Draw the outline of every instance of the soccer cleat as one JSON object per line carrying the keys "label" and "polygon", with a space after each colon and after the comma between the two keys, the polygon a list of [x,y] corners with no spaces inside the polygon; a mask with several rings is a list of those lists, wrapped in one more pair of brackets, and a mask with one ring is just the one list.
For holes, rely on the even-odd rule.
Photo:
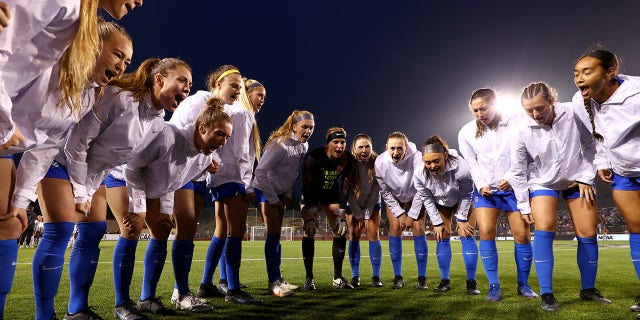
{"label": "soccer cleat", "polygon": [[379,276],[374,276],[370,279],[372,279],[372,287],[382,287],[383,285]]}
{"label": "soccer cleat", "polygon": [[214,309],[213,307],[207,304],[202,302],[202,299],[197,298],[191,291],[186,294],[178,297],[178,298],[174,303],[177,310],[189,311],[196,313],[204,313],[213,311]]}
{"label": "soccer cleat", "polygon": [[400,276],[396,275],[393,281],[392,289],[399,289],[404,287],[405,285],[405,283],[402,276]]}
{"label": "soccer cleat", "polygon": [[121,320],[148,320],[149,318],[145,315],[141,313],[137,309],[135,304],[132,300],[128,300],[115,307],[114,312],[114,318]]}
{"label": "soccer cleat", "polygon": [[470,279],[466,281],[467,294],[470,295],[478,295],[480,294],[480,290],[478,288],[476,280],[472,279]]}
{"label": "soccer cleat", "polygon": [[87,308],[74,314],[70,314],[68,313],[64,316],[63,320],[104,320],[103,318],[94,312],[90,307]]}
{"label": "soccer cleat", "polygon": [[281,297],[285,297],[293,295],[294,293],[293,291],[288,289],[287,286],[278,280],[276,281],[271,283],[270,282],[268,287],[269,293],[275,295],[273,296]]}
{"label": "soccer cleat", "polygon": [[501,301],[502,299],[502,291],[499,283],[493,283],[495,284],[490,284],[489,289],[489,291],[486,298],[488,301],[494,302]]}
{"label": "soccer cleat", "polygon": [[441,279],[441,280],[437,288],[434,289],[434,292],[437,293],[444,293],[450,291],[452,288],[450,284],[450,279]]}
{"label": "soccer cleat", "polygon": [[429,289],[427,283],[426,277],[420,276],[418,277],[418,281],[416,287],[416,288],[420,290],[425,290]]}
{"label": "soccer cleat", "polygon": [[220,293],[226,296],[226,294],[228,290],[228,285],[227,280],[220,280],[218,284],[217,289],[219,292]]}
{"label": "soccer cleat", "polygon": [[173,310],[165,307],[161,300],[161,297],[152,297],[145,300],[138,301],[137,306],[138,311],[143,312],[149,312],[160,315],[177,315],[177,313]]}
{"label": "soccer cleat", "polygon": [[304,285],[303,289],[309,291],[316,290],[315,282],[313,277],[307,277]]}
{"label": "soccer cleat", "polygon": [[[174,288],[171,298],[171,303],[174,304],[179,300],[179,292],[177,288]],[[195,296],[196,298],[200,303],[209,304],[209,301],[206,299],[197,297],[191,292],[187,293]]]}
{"label": "soccer cleat", "polygon": [[196,296],[199,298],[222,297],[226,296],[224,294],[220,292],[216,286],[212,284],[200,284],[200,286],[197,292],[196,291]]}
{"label": "soccer cleat", "polygon": [[354,278],[353,276],[350,283],[351,285],[354,289],[362,289],[361,286],[360,277],[356,276]]}
{"label": "soccer cleat", "polygon": [[518,294],[524,296],[522,297],[530,298],[535,299],[533,298],[538,298],[538,294],[535,293],[532,289],[527,282],[518,282],[518,286],[517,291]]}
{"label": "soccer cleat", "polygon": [[554,296],[553,293],[547,293],[542,295],[541,300],[541,307],[543,310],[550,311],[556,311],[560,309],[560,306]]}
{"label": "soccer cleat", "polygon": [[246,292],[243,291],[239,289],[235,290],[228,290],[224,301],[229,302],[241,304],[262,304],[263,300],[255,298],[250,295]]}
{"label": "soccer cleat", "polygon": [[248,288],[250,287],[246,284],[240,282],[239,284],[239,288],[244,289]]}
{"label": "soccer cleat", "polygon": [[282,276],[279,280],[281,284],[281,285],[285,286],[288,290],[295,290],[299,288],[297,285],[295,285],[288,283]]}
{"label": "soccer cleat", "polygon": [[637,296],[635,300],[636,304],[630,306],[629,310],[633,312],[640,312],[640,296]]}
{"label": "soccer cleat", "polygon": [[346,278],[342,277],[340,277],[336,279],[333,279],[333,287],[337,288],[348,289],[354,289],[354,287],[348,282]]}
{"label": "soccer cleat", "polygon": [[589,288],[591,289],[585,289],[580,291],[580,297],[584,300],[588,300],[605,304],[610,304],[611,300],[606,298],[600,293],[598,289],[594,288]]}

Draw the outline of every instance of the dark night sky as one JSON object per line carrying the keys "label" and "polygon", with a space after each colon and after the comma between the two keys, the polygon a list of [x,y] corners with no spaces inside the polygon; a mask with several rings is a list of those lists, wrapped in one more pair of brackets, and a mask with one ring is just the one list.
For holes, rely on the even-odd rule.
{"label": "dark night sky", "polygon": [[311,140],[311,148],[323,145],[326,128],[343,125],[351,136],[361,132],[371,134],[377,152],[383,151],[386,136],[393,131],[402,131],[419,146],[432,134],[441,134],[453,147],[457,147],[457,131],[473,117],[468,110],[468,98],[475,89],[488,86],[505,93],[519,96],[520,89],[532,81],[546,81],[558,90],[560,102],[569,100],[575,91],[572,74],[574,61],[597,41],[623,58],[623,73],[640,75],[640,63],[636,58],[640,50],[637,33],[640,29],[640,0],[598,1],[427,1],[270,1],[148,0],[120,21],[134,38],[134,62],[128,71],[133,71],[142,60],[149,57],[181,57],[193,67],[194,90],[205,89],[205,76],[221,64],[236,64],[246,76],[260,80],[267,87],[267,102],[257,117],[264,140],[294,108],[304,108],[316,114],[316,131]]}

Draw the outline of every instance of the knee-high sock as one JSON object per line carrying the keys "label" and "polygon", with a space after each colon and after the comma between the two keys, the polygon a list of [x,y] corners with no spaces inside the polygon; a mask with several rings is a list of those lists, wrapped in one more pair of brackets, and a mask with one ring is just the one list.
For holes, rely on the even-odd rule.
{"label": "knee-high sock", "polygon": [[192,240],[174,240],[172,246],[172,262],[175,282],[175,288],[177,288],[180,295],[186,295],[189,291],[189,283],[188,285],[189,274],[193,257],[194,248],[194,244]]}
{"label": "knee-high sock", "polygon": [[417,262],[418,274],[419,277],[426,277],[426,271],[428,255],[428,246],[426,241],[426,237],[424,236],[414,236],[414,249],[416,257]]}
{"label": "knee-high sock", "polygon": [[229,290],[235,290],[240,289],[239,270],[240,270],[242,251],[242,238],[238,237],[229,237],[227,240],[225,251],[223,255],[226,259],[227,281]]}
{"label": "knee-high sock", "polygon": [[358,240],[352,241],[354,240],[350,240],[348,248],[350,265],[352,270],[352,277],[359,277],[360,275],[360,259],[361,255],[360,246],[360,241]]}
{"label": "knee-high sock", "polygon": [[638,279],[640,280],[640,233],[630,233],[629,236],[630,249],[630,253],[633,265]]}
{"label": "knee-high sock", "polygon": [[370,241],[369,244],[369,254],[372,267],[372,275],[380,277],[381,266],[382,252],[381,243],[380,239],[375,241]]}
{"label": "knee-high sock", "polygon": [[333,237],[332,253],[334,266],[334,280],[342,276],[342,268],[345,255],[346,247],[346,238],[338,237]]}
{"label": "knee-high sock", "polygon": [[533,252],[533,256],[540,287],[540,294],[553,293],[552,286],[552,276],[554,264],[553,243],[555,232],[551,232],[539,230],[535,230],[534,233]]}
{"label": "knee-high sock", "polygon": [[577,237],[578,242],[577,257],[577,261],[581,276],[581,281],[582,289],[590,289],[595,287],[598,263],[598,246],[596,237],[588,238]]}
{"label": "knee-high sock", "polygon": [[402,276],[402,241],[401,237],[389,236],[389,242],[390,258],[392,262],[392,266],[394,270],[394,276]]}
{"label": "knee-high sock", "polygon": [[489,284],[498,284],[500,283],[498,275],[498,255],[497,248],[495,240],[480,240],[480,244],[479,248],[482,261],[483,265]]}
{"label": "knee-high sock", "polygon": [[313,266],[315,246],[315,238],[302,237],[302,250],[303,260],[307,278],[314,278],[313,270]]}
{"label": "knee-high sock", "polygon": [[158,282],[162,273],[164,265],[166,261],[167,251],[167,240],[162,240],[150,239],[145,253],[143,279],[140,301],[155,297]]}
{"label": "knee-high sock", "polygon": [[281,277],[280,266],[281,259],[280,242],[280,234],[268,234],[266,235],[264,251],[268,278],[269,283],[275,282],[277,280]]}
{"label": "knee-high sock", "polygon": [[224,247],[227,239],[221,239],[215,236],[213,236],[211,240],[207,251],[202,281],[200,282],[203,284],[213,284],[213,275],[222,255]]}
{"label": "knee-high sock", "polygon": [[90,289],[94,279],[99,260],[100,252],[99,244],[107,228],[107,223],[103,221],[101,222],[86,222],[78,223],[78,235],[70,256],[69,264],[70,297],[67,312],[71,314],[75,314],[88,308],[88,297]]}
{"label": "knee-high sock", "polygon": [[225,244],[221,257],[219,261],[219,281],[220,283],[225,282],[226,284],[228,278],[227,273],[228,268],[227,270],[226,251],[229,245]]}
{"label": "knee-high sock", "polygon": [[11,289],[16,267],[18,252],[17,240],[13,239],[11,240],[0,240],[0,270],[4,270],[0,274],[0,318],[1,320],[4,313],[4,307],[7,296]]}
{"label": "knee-high sock", "polygon": [[533,262],[533,251],[531,243],[522,244],[514,243],[514,256],[516,264],[517,270],[517,282],[527,282],[530,274],[531,266]]}
{"label": "knee-high sock", "polygon": [[467,280],[476,280],[477,267],[478,257],[478,247],[476,241],[474,237],[461,237],[462,253],[467,275]]}
{"label": "knee-high sock", "polygon": [[441,279],[450,279],[450,268],[452,256],[451,248],[450,243],[450,239],[443,239],[437,242],[436,248],[436,252],[437,260],[440,272]]}
{"label": "knee-high sock", "polygon": [[115,305],[117,306],[123,303],[123,302],[131,300],[130,295],[130,289],[135,263],[135,257],[138,240],[131,240],[120,237],[118,240],[114,249],[113,264],[114,285],[115,295]]}
{"label": "knee-high sock", "polygon": [[34,255],[32,267],[33,277],[34,292],[36,307],[36,320],[44,319],[49,320],[55,316],[54,303],[54,298],[57,293],[61,276],[63,271],[64,261],[64,254],[69,240],[73,231],[74,224],[69,222],[44,223],[44,236]]}

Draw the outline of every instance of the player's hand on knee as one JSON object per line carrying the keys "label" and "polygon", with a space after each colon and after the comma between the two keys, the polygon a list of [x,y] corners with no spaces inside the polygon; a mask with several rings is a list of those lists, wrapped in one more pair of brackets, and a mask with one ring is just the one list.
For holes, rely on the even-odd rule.
{"label": "player's hand on knee", "polygon": [[531,214],[521,214],[522,219],[529,225],[533,224],[534,222],[533,218]]}

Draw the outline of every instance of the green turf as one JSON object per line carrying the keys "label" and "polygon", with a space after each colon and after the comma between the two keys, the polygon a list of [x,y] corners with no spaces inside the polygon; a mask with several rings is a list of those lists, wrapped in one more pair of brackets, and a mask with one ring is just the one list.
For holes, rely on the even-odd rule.
{"label": "green turf", "polygon": [[[153,317],[159,319],[205,319],[216,318],[251,319],[498,319],[634,319],[636,314],[627,310],[640,290],[629,256],[627,242],[608,242],[600,244],[600,259],[597,286],[605,296],[613,300],[611,306],[581,301],[578,295],[580,287],[579,273],[576,263],[576,241],[555,241],[555,268],[554,289],[562,309],[554,314],[540,309],[538,300],[529,300],[517,295],[512,241],[497,242],[500,254],[500,272],[504,298],[500,303],[490,303],[485,300],[488,285],[480,262],[478,266],[478,284],[482,292],[480,296],[467,296],[465,288],[465,274],[458,240],[452,243],[454,254],[451,275],[453,290],[443,295],[436,295],[432,290],[439,281],[434,242],[429,242],[429,257],[427,273],[430,290],[422,291],[415,289],[417,275],[412,241],[404,241],[404,275],[407,286],[399,291],[390,289],[393,273],[388,254],[388,244],[383,242],[382,288],[370,288],[371,267],[368,257],[368,242],[363,240],[361,267],[363,290],[351,291],[331,288],[333,271],[330,241],[316,241],[315,276],[318,290],[309,293],[299,289],[293,297],[279,298],[268,295],[265,264],[263,258],[263,242],[244,242],[241,281],[249,285],[248,293],[265,300],[265,305],[245,306],[225,303],[221,297],[210,301],[216,310],[209,314],[194,314],[182,313],[176,317]],[[34,309],[30,264],[34,249],[20,249],[18,265],[12,291],[8,297],[5,312],[5,319],[34,319]],[[114,300],[111,263],[114,243],[106,241],[101,244],[102,250],[99,267],[90,296],[90,302],[96,312],[111,320]],[[305,274],[301,255],[300,242],[282,242],[283,256],[282,271],[289,282],[302,286]],[[200,281],[208,242],[196,242],[190,281],[191,288],[195,291]],[[168,305],[173,287],[173,273],[169,255],[157,292]],[[65,315],[69,284],[66,265],[56,300],[56,310],[60,319]],[[138,247],[136,267],[131,291],[134,298],[138,297],[142,275],[142,261],[147,244],[141,241]],[[344,264],[344,275],[350,279],[351,273],[347,257]],[[535,291],[538,287],[535,271],[532,271],[530,282]]]}

